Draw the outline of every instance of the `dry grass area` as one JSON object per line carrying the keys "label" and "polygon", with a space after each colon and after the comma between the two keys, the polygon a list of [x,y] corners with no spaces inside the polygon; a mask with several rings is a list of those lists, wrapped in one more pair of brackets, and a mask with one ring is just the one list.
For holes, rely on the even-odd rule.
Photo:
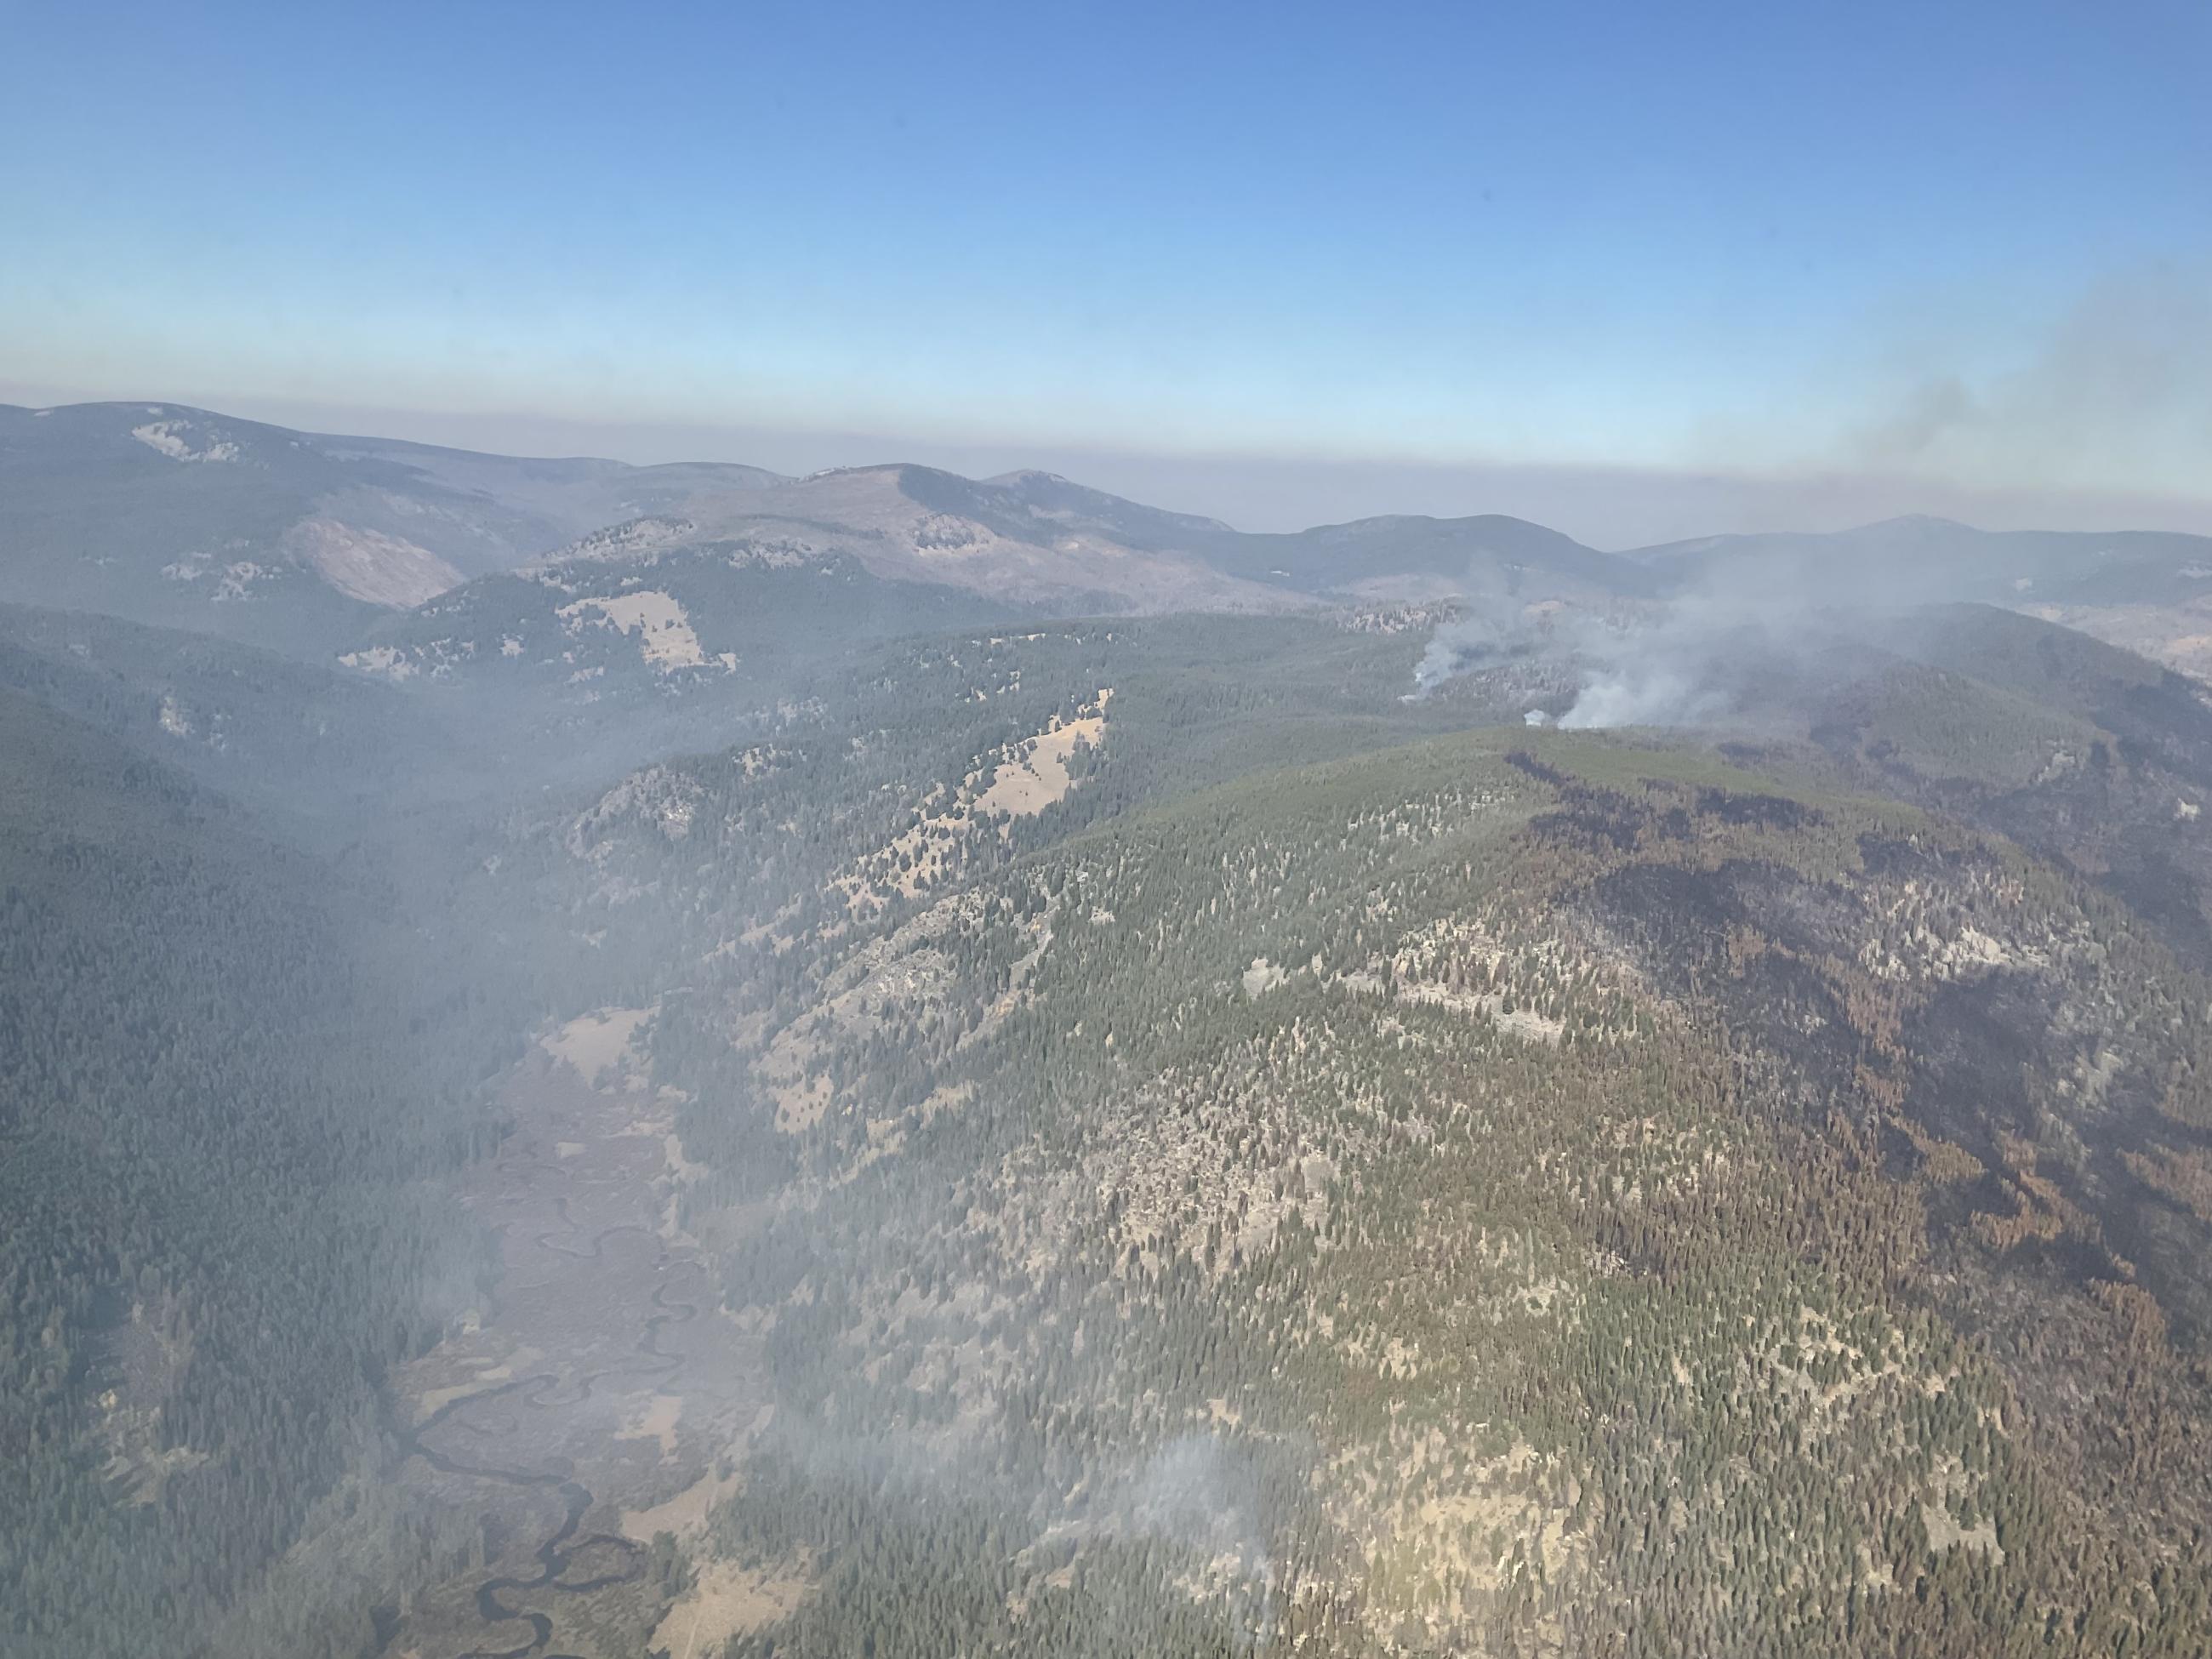
{"label": "dry grass area", "polygon": [[[979,917],[977,897],[970,892],[945,898],[904,922],[895,932],[860,947],[826,982],[817,1005],[786,1026],[738,1040],[738,1047],[751,1054],[751,1072],[763,1090],[776,1102],[776,1126],[785,1133],[798,1133],[819,1122],[834,1105],[830,1079],[821,1063],[839,1044],[884,1030],[904,1030],[924,1009],[940,1006],[957,989],[958,975],[944,946],[946,936],[973,926]],[[1049,915],[1030,924],[1030,951],[1013,964],[1011,988],[986,1013],[971,1036],[988,1035],[1019,1000],[1024,982],[1052,941]]]}
{"label": "dry grass area", "polygon": [[1006,838],[1012,819],[1036,816],[1066,799],[1079,781],[1070,768],[1079,750],[1103,745],[1113,688],[1103,687],[1072,716],[1053,715],[1043,730],[988,753],[957,787],[938,786],[921,799],[912,823],[832,882],[854,916],[878,911],[895,895],[914,899],[960,873],[969,842],[994,830]]}
{"label": "dry grass area", "polygon": [[632,1398],[618,1434],[621,1438],[652,1440],[659,1445],[664,1460],[673,1458],[678,1451],[678,1428],[683,1419],[684,1401],[680,1395],[662,1393]]}
{"label": "dry grass area", "polygon": [[[653,1015],[650,1008],[601,1009],[568,1022],[541,1042],[552,1057],[572,1066],[586,1082],[594,1087],[605,1086],[634,1066],[639,1059],[634,1042],[640,1027]],[[565,1146],[580,1143],[561,1142]]]}
{"label": "dry grass area", "polygon": [[651,1648],[666,1650],[673,1659],[691,1659],[718,1653],[731,1637],[761,1629],[789,1617],[805,1602],[812,1585],[811,1565],[803,1553],[763,1568],[748,1569],[732,1562],[715,1561],[702,1566],[695,1587],[672,1607],[651,1638]]}
{"label": "dry grass area", "polygon": [[356,599],[394,609],[409,609],[460,585],[465,579],[457,568],[429,550],[397,537],[350,526],[333,519],[319,517],[301,520],[285,533],[285,550],[315,569],[331,586]]}
{"label": "dry grass area", "polygon": [[673,1497],[657,1504],[623,1512],[620,1524],[623,1534],[641,1543],[649,1541],[656,1534],[665,1531],[684,1539],[702,1529],[713,1509],[738,1489],[741,1479],[733,1468],[727,1475],[707,1474]]}
{"label": "dry grass area", "polygon": [[1930,1482],[1929,1498],[1920,1505],[1920,1515],[1928,1536],[1929,1548],[1939,1555],[1958,1547],[1986,1554],[2001,1564],[2005,1552],[1998,1540],[1994,1521],[1984,1516],[1972,1527],[1961,1527],[1952,1509],[1954,1496],[1964,1496],[1972,1483],[1956,1458],[1947,1455],[1940,1461]]}
{"label": "dry grass area", "polygon": [[1012,817],[1034,816],[1066,798],[1073,784],[1067,766],[1079,745],[1097,746],[1103,742],[1106,727],[1106,708],[1113,695],[1113,688],[1100,688],[1094,701],[1073,720],[1054,716],[1045,730],[1017,746],[997,769],[990,786],[975,801],[975,811],[981,815]]}
{"label": "dry grass area", "polygon": [[644,661],[663,675],[684,668],[718,667],[726,672],[734,672],[738,661],[733,653],[723,653],[711,658],[706,654],[680,602],[666,593],[649,589],[613,596],[584,598],[559,607],[558,613],[572,636],[594,620],[626,635],[636,634]]}
{"label": "dry grass area", "polygon": [[1434,1428],[1393,1430],[1385,1448],[1350,1450],[1334,1459],[1324,1475],[1333,1515],[1365,1540],[1365,1590],[1371,1611],[1388,1613],[1391,1624],[1409,1619],[1441,1631],[1477,1615],[1514,1581],[1537,1572],[1553,1577],[1583,1568],[1589,1540],[1567,1521],[1583,1490],[1580,1479],[1552,1465],[1524,1441],[1486,1457]]}

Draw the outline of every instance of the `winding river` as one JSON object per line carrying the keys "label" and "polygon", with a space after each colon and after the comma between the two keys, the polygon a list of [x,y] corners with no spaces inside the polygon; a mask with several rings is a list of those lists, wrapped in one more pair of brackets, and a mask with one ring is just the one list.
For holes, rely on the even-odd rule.
{"label": "winding river", "polygon": [[[645,1546],[617,1533],[595,1532],[579,1536],[579,1527],[597,1500],[591,1488],[560,1471],[520,1468],[471,1460],[439,1444],[440,1430],[488,1401],[510,1397],[526,1410],[554,1412],[579,1406],[591,1398],[595,1385],[610,1376],[655,1377],[665,1386],[686,1364],[687,1356],[662,1348],[663,1330],[697,1317],[698,1305],[672,1297],[665,1283],[652,1292],[651,1304],[658,1310],[647,1317],[635,1350],[639,1360],[583,1373],[572,1396],[555,1397],[562,1378],[551,1370],[488,1385],[447,1401],[410,1430],[395,1425],[406,1458],[419,1457],[437,1472],[516,1488],[557,1490],[563,1504],[562,1520],[535,1549],[536,1571],[526,1577],[496,1575],[484,1578],[474,1589],[475,1612],[489,1632],[498,1626],[526,1624],[530,1639],[510,1646],[476,1644],[453,1659],[580,1659],[579,1656],[551,1652],[555,1621],[547,1613],[517,1608],[503,1598],[510,1592],[549,1589],[579,1595],[635,1580],[645,1571]],[[539,1247],[580,1261],[600,1261],[605,1240],[618,1234],[651,1232],[638,1223],[620,1223],[593,1233],[587,1250],[563,1245],[548,1233],[533,1240]],[[620,1570],[581,1578],[567,1577],[575,1555],[594,1549],[616,1552],[623,1558]],[[664,1249],[653,1264],[656,1273],[706,1269],[696,1256],[674,1256]],[[574,1229],[565,1197],[556,1201],[556,1213]]]}

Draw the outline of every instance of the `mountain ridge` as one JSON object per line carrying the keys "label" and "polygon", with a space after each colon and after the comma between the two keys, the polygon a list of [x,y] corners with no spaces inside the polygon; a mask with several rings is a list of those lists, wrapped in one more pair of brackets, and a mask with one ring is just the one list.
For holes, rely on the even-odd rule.
{"label": "mountain ridge", "polygon": [[1613,617],[1680,599],[1853,600],[1870,586],[1904,600],[1991,602],[2068,623],[2200,676],[2212,675],[2212,538],[2157,532],[1990,532],[1918,514],[1828,532],[1749,532],[1606,552],[1542,525],[1503,514],[1381,514],[1292,532],[1247,532],[1212,517],[1152,507],[1033,467],[979,479],[896,459],[789,476],[738,463],[677,461],[641,465],[586,456],[519,458],[396,439],[301,432],[171,402],[0,407],[0,601],[74,608],[215,634],[320,660],[357,656],[447,609],[471,584],[520,571],[540,577],[584,559],[614,564],[726,546],[784,562],[846,562],[874,580],[951,589],[1037,615],[1292,611],[1320,605],[1462,603],[1501,617],[1563,606]]}

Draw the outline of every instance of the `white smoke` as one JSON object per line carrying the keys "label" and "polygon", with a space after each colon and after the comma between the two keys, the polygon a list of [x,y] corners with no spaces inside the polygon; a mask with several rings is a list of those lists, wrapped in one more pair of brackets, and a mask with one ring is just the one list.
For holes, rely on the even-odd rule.
{"label": "white smoke", "polygon": [[1419,700],[1456,675],[1534,654],[1541,648],[1535,629],[1486,609],[1470,609],[1437,626],[1414,671],[1415,691],[1408,700]]}
{"label": "white smoke", "polygon": [[1686,726],[1708,723],[1728,712],[1729,699],[1718,687],[1708,683],[1688,664],[1656,664],[1597,674],[1584,686],[1573,704],[1560,715],[1557,724],[1570,729],[1592,729],[1620,726]]}
{"label": "white smoke", "polygon": [[1757,722],[1763,686],[1802,672],[1812,641],[1832,639],[1839,614],[1793,591],[1758,596],[1693,594],[1609,618],[1584,611],[1553,609],[1533,617],[1518,607],[1476,603],[1435,631],[1416,667],[1411,701],[1419,701],[1459,676],[1510,667],[1575,688],[1562,708],[1556,692],[1525,713],[1531,724],[1551,723],[1574,729],[1704,726],[1723,722]]}
{"label": "white smoke", "polygon": [[1119,1506],[1133,1530],[1152,1534],[1216,1556],[1234,1555],[1245,1574],[1264,1583],[1269,1572],[1266,1547],[1259,1520],[1256,1486],[1252,1468],[1212,1435],[1194,1432],[1179,1437],[1157,1450],[1120,1496]]}

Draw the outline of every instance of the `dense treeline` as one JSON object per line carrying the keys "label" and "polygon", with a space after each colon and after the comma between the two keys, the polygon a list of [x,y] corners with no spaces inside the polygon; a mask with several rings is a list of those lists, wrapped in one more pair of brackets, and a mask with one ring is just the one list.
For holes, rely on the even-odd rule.
{"label": "dense treeline", "polygon": [[438,1198],[438,1177],[493,1139],[472,1091],[512,1038],[487,1036],[473,995],[400,974],[388,898],[255,835],[245,817],[161,766],[10,696],[0,708],[0,1606],[9,1640],[51,1655],[191,1651],[196,1632],[291,1540],[315,1498],[374,1440],[381,1368],[425,1345],[476,1292],[483,1243]]}

